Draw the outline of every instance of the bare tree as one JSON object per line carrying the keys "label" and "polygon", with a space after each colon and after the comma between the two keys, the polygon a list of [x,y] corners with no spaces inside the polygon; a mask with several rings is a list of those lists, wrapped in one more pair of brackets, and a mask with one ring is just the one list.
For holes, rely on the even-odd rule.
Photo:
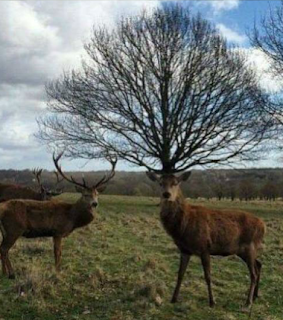
{"label": "bare tree", "polygon": [[260,190],[260,194],[263,199],[271,201],[271,200],[275,201],[278,196],[279,192],[279,190],[278,186],[275,181],[269,180],[264,184]]}
{"label": "bare tree", "polygon": [[[263,53],[264,53],[270,64],[270,72],[276,79],[282,83],[283,77],[283,0],[281,0],[280,5],[274,8],[270,8],[268,12],[260,19],[260,28],[255,25],[249,36],[252,45]],[[283,104],[281,91],[278,95],[275,91],[271,93],[272,98],[266,106],[266,109],[273,119],[275,125],[279,125],[280,135],[282,130],[283,118]],[[278,127],[274,126],[277,130]]]}
{"label": "bare tree", "polygon": [[260,29],[255,25],[250,35],[251,44],[255,47],[261,50],[269,59],[274,75],[282,77],[283,75],[283,1],[281,0],[281,4],[277,7],[269,10],[267,14],[261,18],[260,23]]}
{"label": "bare tree", "polygon": [[229,197],[231,201],[234,201],[237,195],[237,191],[236,187],[235,182],[234,182],[230,180],[226,182],[227,190],[228,197]]}
{"label": "bare tree", "polygon": [[240,200],[250,201],[251,200],[256,198],[257,196],[257,191],[255,186],[253,182],[249,179],[245,179],[241,181],[240,181],[238,189],[239,189],[239,196]]}
{"label": "bare tree", "polygon": [[94,29],[91,39],[84,46],[88,58],[82,61],[82,70],[62,74],[61,78],[47,84],[49,115],[39,120],[40,131],[39,137],[54,147],[66,147],[66,155],[73,157],[101,158],[110,152],[131,163],[158,172],[177,172],[199,165],[227,163],[231,160],[254,159],[260,142],[266,137],[267,123],[263,122],[262,106],[266,103],[266,97],[259,87],[253,71],[247,67],[246,58],[235,48],[229,47],[215,27],[198,15],[193,17],[189,10],[177,5],[170,5],[133,17],[121,19],[113,30],[103,27]]}
{"label": "bare tree", "polygon": [[218,170],[213,170],[212,172],[211,170],[213,180],[212,180],[211,184],[211,188],[213,191],[213,192],[217,197],[219,201],[223,199],[226,195],[227,197],[227,191],[226,182],[228,178],[227,177],[225,172],[217,171]]}

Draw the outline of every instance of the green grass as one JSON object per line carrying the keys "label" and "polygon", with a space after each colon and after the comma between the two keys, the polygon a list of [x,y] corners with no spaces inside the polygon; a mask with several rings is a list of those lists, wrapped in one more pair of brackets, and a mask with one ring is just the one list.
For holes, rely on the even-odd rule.
{"label": "green grass", "polygon": [[[53,320],[57,319],[106,320],[173,320],[177,319],[196,320],[234,320],[249,319],[249,314],[242,311],[249,284],[249,278],[246,266],[236,256],[221,259],[212,258],[212,277],[213,289],[217,304],[214,309],[209,308],[207,291],[199,258],[194,257],[189,266],[180,294],[180,302],[173,305],[169,302],[174,288],[179,260],[179,254],[174,244],[162,228],[159,219],[159,208],[155,205],[159,200],[152,198],[112,196],[102,196],[96,219],[90,226],[73,232],[63,243],[62,271],[57,275],[54,269],[52,239],[20,239],[9,253],[16,273],[16,280],[8,280],[4,276],[0,276],[0,320]],[[200,202],[208,207],[233,208],[250,211],[266,220],[268,230],[263,251],[260,258],[263,263],[262,281],[260,288],[260,298],[253,306],[251,319],[268,320],[283,319],[283,203],[251,202]],[[73,201],[77,195],[63,195],[68,201]]]}

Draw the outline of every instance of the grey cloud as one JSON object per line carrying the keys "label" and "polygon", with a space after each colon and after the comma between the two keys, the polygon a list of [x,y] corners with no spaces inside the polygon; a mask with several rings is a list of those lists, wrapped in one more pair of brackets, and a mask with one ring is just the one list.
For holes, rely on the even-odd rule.
{"label": "grey cloud", "polygon": [[[0,3],[0,119],[1,123],[0,130],[0,168],[10,168],[23,169],[29,167],[41,166],[49,169],[53,168],[52,160],[45,147],[34,138],[34,134],[37,130],[36,118],[44,113],[46,109],[44,83],[60,75],[62,71],[78,67],[83,53],[83,41],[88,39],[93,24],[99,24],[103,23],[108,26],[113,25],[114,20],[122,14],[132,14],[138,12],[144,7],[155,7],[159,1],[114,1],[110,2],[102,1],[5,1]],[[84,161],[78,161],[67,164],[67,168],[74,168],[81,169]],[[84,169],[89,170],[103,168],[103,164],[99,164],[98,168],[92,164],[88,164]]]}

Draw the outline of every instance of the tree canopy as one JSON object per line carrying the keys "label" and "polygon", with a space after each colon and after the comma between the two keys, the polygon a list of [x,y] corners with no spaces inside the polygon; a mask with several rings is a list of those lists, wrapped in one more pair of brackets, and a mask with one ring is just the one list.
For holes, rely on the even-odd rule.
{"label": "tree canopy", "polygon": [[229,46],[214,26],[199,15],[192,15],[190,10],[178,5],[172,5],[145,12],[135,16],[121,19],[112,30],[106,27],[94,28],[91,37],[84,47],[88,57],[82,61],[81,69],[67,72],[47,85],[49,114],[39,120],[40,138],[55,148],[65,148],[67,156],[90,158],[104,158],[106,154],[113,153],[130,163],[158,172],[178,172],[197,165],[222,164],[233,160],[254,159],[261,142],[265,139],[268,126],[264,113],[264,106],[267,98],[259,86],[256,76],[247,63],[245,56],[237,48]]}

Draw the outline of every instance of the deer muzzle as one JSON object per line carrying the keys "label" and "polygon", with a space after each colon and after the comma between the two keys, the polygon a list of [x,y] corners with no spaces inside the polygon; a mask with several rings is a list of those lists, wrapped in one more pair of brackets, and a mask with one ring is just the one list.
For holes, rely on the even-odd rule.
{"label": "deer muzzle", "polygon": [[169,192],[165,192],[164,191],[163,196],[165,199],[169,199],[171,195]]}

